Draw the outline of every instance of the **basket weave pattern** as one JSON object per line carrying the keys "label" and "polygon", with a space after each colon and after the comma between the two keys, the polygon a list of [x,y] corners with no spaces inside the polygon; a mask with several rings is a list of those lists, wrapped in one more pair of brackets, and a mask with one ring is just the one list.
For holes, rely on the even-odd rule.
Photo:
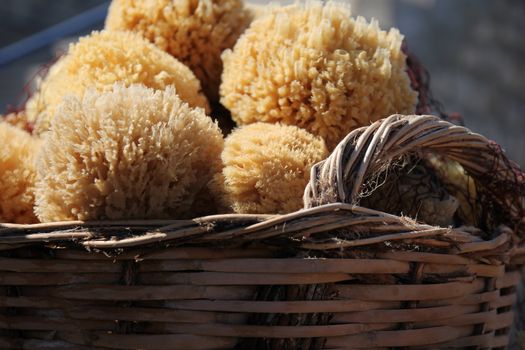
{"label": "basket weave pattern", "polygon": [[[481,136],[431,116],[393,116],[349,134],[328,159],[313,167],[311,180],[305,192],[305,209],[288,215],[221,215],[177,221],[68,222],[25,226],[5,224],[0,227],[0,348],[8,349],[368,349],[397,347],[414,349],[441,348],[505,348],[513,320],[512,306],[516,299],[515,286],[519,279],[524,249],[517,247],[519,239],[513,227],[502,225],[484,241],[473,228],[434,227],[406,218],[358,206],[358,196],[366,177],[391,160],[405,154],[432,151],[458,161],[474,178],[483,178],[494,166],[503,171],[508,164],[490,155],[490,142]],[[506,198],[510,219],[521,216],[520,199]],[[503,182],[510,172],[498,171],[493,183]]]}

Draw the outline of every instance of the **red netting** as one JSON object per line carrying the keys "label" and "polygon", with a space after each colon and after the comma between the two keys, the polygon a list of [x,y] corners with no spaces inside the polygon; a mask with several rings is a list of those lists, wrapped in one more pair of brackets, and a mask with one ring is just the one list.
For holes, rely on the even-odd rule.
{"label": "red netting", "polygon": [[464,125],[463,120],[460,114],[454,112],[450,113],[446,113],[442,104],[438,100],[434,98],[430,86],[430,75],[426,68],[421,63],[417,57],[409,50],[406,41],[403,41],[402,50],[407,57],[406,61],[407,65],[407,70],[411,83],[411,87],[418,92],[418,103],[416,107],[416,114],[422,115],[425,114],[432,114],[440,116],[443,119],[459,125]]}
{"label": "red netting", "polygon": [[15,101],[21,101],[16,105],[7,104],[7,114],[15,114],[21,112],[25,110],[25,106],[27,102],[31,97],[34,93],[33,89],[35,82],[43,77],[48,73],[50,68],[62,57],[63,53],[60,53],[52,60],[46,63],[40,65],[36,72],[32,75],[22,88],[22,90],[17,97]]}
{"label": "red netting", "polygon": [[[476,181],[479,183],[478,199],[481,204],[483,221],[488,229],[499,223],[504,223],[510,226],[517,234],[521,239],[525,238],[525,229],[523,222],[525,215],[525,204],[523,198],[525,198],[525,172],[514,162],[508,159],[505,155],[502,147],[492,140],[489,146],[494,156],[491,170]],[[498,177],[493,176],[496,173],[501,175]]]}
{"label": "red netting", "polygon": [[[491,151],[494,155],[494,162],[491,171],[486,173],[484,177],[476,181],[477,192],[476,201],[478,205],[474,209],[477,213],[479,227],[484,230],[491,231],[495,229],[497,225],[503,223],[515,228],[520,237],[525,237],[525,226],[524,219],[525,215],[524,204],[522,199],[525,195],[525,173],[518,165],[507,158],[502,148],[497,143],[491,142]],[[433,96],[430,86],[430,74],[417,58],[409,49],[405,40],[402,49],[407,57],[407,72],[411,81],[411,87],[419,93],[416,114],[435,114],[448,121],[460,125],[464,125],[463,119],[459,113],[447,113],[441,103]],[[493,175],[497,173],[504,175],[499,177]],[[469,193],[464,194],[468,197]]]}
{"label": "red netting", "polygon": [[28,80],[21,89],[21,91],[15,100],[20,102],[16,105],[8,104],[6,107],[7,114],[3,117],[6,122],[30,133],[33,133],[34,129],[34,122],[29,121],[25,113],[25,108],[28,101],[34,93],[35,86],[38,85],[38,80],[46,76],[50,69],[62,56],[65,52],[59,54],[51,61],[40,65],[38,69]]}

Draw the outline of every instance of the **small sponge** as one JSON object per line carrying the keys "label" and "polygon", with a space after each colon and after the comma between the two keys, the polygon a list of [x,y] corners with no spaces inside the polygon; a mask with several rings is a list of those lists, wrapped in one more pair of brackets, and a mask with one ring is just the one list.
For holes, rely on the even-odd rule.
{"label": "small sponge", "polygon": [[155,0],[147,1],[125,0],[113,0],[108,13],[105,27],[109,30],[130,30],[138,33],[175,57],[190,67],[201,82],[207,96],[214,101],[218,101],[218,91],[222,69],[222,62],[220,56],[223,50],[232,47],[251,20],[251,13],[243,8],[243,0]]}
{"label": "small sponge", "polygon": [[171,85],[175,85],[177,92],[183,101],[187,102],[192,106],[208,108],[207,100],[200,92],[200,84],[190,69],[165,52],[134,33],[101,31],[82,38],[77,43],[70,46],[67,54],[56,63],[41,83],[38,92],[27,102],[26,111],[30,121],[36,121],[36,132],[39,134],[48,129],[56,108],[66,94],[73,94],[81,98],[88,87],[93,87],[101,92],[110,91],[115,82],[121,82],[126,85],[137,83],[155,89],[162,90]]}
{"label": "small sponge", "polygon": [[26,132],[4,122],[0,122],[0,139],[1,143],[0,150],[0,222],[7,222],[23,224],[28,224],[38,222],[33,210],[34,206],[34,188],[36,175],[36,171],[34,161],[40,145],[40,140],[34,138]]}
{"label": "small sponge", "polygon": [[224,166],[222,174],[217,175],[214,180],[216,191],[222,194],[224,205],[231,207],[236,213],[288,213],[301,209],[303,205],[303,192],[309,180],[312,165],[324,159],[329,154],[323,140],[298,127],[276,124],[256,123],[238,128],[226,139],[222,159]]}
{"label": "small sponge", "polygon": [[192,215],[188,212],[197,193],[201,193],[214,174],[220,171],[220,155],[223,148],[223,140],[220,128],[199,108],[191,108],[179,98],[171,86],[162,91],[150,89],[140,85],[127,86],[115,85],[111,91],[104,93],[88,90],[81,101],[75,97],[66,97],[58,110],[49,132],[45,134],[45,141],[38,162],[38,174],[36,194],[36,213],[41,221],[124,219],[186,218]]}
{"label": "small sponge", "polygon": [[234,119],[239,125],[253,123],[258,121],[299,126],[325,139],[329,148],[333,148],[351,130],[395,113],[414,113],[418,93],[412,90],[406,70],[406,57],[401,50],[403,37],[395,28],[387,32],[380,30],[376,21],[369,23],[362,17],[353,20],[349,6],[343,3],[329,2],[325,5],[317,1],[309,1],[304,4],[299,3],[283,7],[270,6],[267,13],[256,18],[240,38],[232,50],[226,50],[222,56],[224,68],[220,90],[222,104],[230,110]]}

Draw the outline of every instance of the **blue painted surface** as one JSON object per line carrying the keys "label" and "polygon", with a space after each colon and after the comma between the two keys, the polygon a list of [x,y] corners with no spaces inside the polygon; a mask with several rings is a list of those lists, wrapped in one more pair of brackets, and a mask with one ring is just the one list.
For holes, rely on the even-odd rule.
{"label": "blue painted surface", "polygon": [[17,60],[33,52],[50,45],[62,38],[76,34],[103,21],[106,15],[109,3],[105,3],[94,8],[60,23],[12,44],[0,49],[0,67],[1,67]]}

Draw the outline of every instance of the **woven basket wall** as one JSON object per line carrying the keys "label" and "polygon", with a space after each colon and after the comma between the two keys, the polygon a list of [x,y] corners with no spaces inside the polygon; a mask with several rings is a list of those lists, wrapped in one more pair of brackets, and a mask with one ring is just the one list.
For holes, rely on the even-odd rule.
{"label": "woven basket wall", "polygon": [[[524,253],[513,227],[502,225],[487,239],[482,240],[474,229],[435,227],[355,205],[355,199],[366,176],[391,159],[406,154],[428,151],[437,152],[460,162],[474,178],[482,176],[497,163],[485,138],[431,116],[393,116],[349,134],[327,160],[316,165],[305,194],[305,209],[288,215],[223,215],[180,221],[70,222],[25,226],[5,224],[0,226],[0,349],[354,349],[505,348],[508,342],[518,281]],[[521,198],[510,201],[510,217],[520,216]],[[494,181],[504,181],[505,172],[498,172]]]}

